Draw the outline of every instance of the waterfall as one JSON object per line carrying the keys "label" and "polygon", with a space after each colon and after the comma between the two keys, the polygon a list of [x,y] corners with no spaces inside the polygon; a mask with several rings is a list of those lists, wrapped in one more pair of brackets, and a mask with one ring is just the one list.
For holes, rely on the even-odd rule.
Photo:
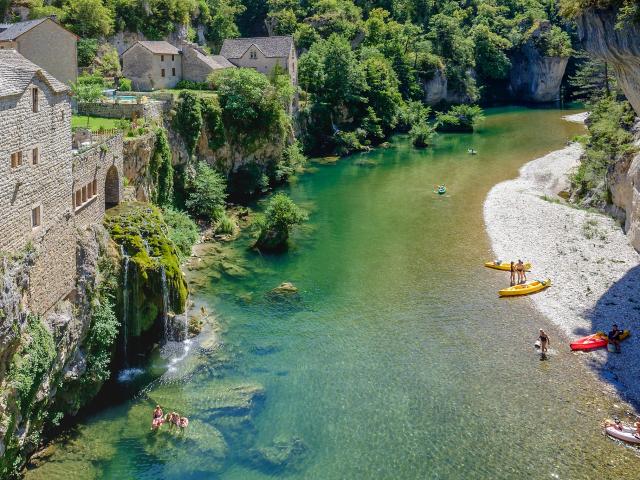
{"label": "waterfall", "polygon": [[122,293],[123,301],[123,346],[125,365],[127,364],[127,354],[128,332],[128,324],[129,302],[128,281],[128,277],[130,257],[125,252],[123,247],[121,245],[121,253],[123,257],[123,295]]}
{"label": "waterfall", "polygon": [[165,267],[161,265],[162,296],[163,300],[163,306],[162,311],[164,327],[164,337],[165,343],[169,341],[170,336],[169,327],[168,317],[169,299],[169,294],[167,284],[166,272]]}
{"label": "waterfall", "polygon": [[189,323],[188,318],[189,312],[188,308],[190,299],[188,296],[185,306],[185,312],[184,314],[185,320],[184,324],[183,337],[184,342],[188,344],[189,343],[188,336],[188,325]]}

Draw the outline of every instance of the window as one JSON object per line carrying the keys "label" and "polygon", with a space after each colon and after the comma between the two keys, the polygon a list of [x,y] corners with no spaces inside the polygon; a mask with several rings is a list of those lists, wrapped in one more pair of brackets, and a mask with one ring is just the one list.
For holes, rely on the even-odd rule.
{"label": "window", "polygon": [[92,183],[93,187],[92,186],[93,194],[96,195],[97,195],[97,180],[94,179]]}
{"label": "window", "polygon": [[161,62],[164,62],[164,55],[161,55]]}
{"label": "window", "polygon": [[81,206],[82,204],[81,191],[82,190],[78,189],[75,194],[75,207],[77,208]]}
{"label": "window", "polygon": [[172,76],[176,76],[176,69],[174,68],[172,68]]}
{"label": "window", "polygon": [[172,62],[175,61],[175,56],[173,53],[171,57],[172,57]]}
{"label": "window", "polygon": [[87,198],[89,199],[93,197],[92,189],[93,185],[92,181],[91,183],[87,184]]}
{"label": "window", "polygon": [[39,100],[38,95],[38,89],[33,87],[32,92],[32,108],[33,112],[38,112],[39,108],[38,101]]}
{"label": "window", "polygon": [[82,196],[81,194],[82,202],[83,203],[87,201],[87,187],[85,186],[81,188]]}
{"label": "window", "polygon": [[39,161],[39,149],[40,148],[36,147],[32,149],[32,164],[34,165],[38,165]]}
{"label": "window", "polygon": [[257,59],[257,55],[256,51],[252,50],[250,53],[250,58],[253,59]]}
{"label": "window", "polygon": [[22,153],[20,150],[19,152],[15,152],[11,154],[11,166],[12,168],[16,168],[22,165]]}
{"label": "window", "polygon": [[161,69],[161,77],[165,77],[165,69]]}
{"label": "window", "polygon": [[41,208],[40,206],[36,206],[36,207],[32,209],[31,217],[32,229],[34,229],[40,226],[41,224]]}

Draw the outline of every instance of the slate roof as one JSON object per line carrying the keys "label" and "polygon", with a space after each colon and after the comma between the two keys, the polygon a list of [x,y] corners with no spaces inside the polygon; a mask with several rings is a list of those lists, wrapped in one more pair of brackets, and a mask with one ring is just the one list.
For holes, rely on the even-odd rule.
{"label": "slate roof", "polygon": [[35,77],[38,77],[50,86],[55,93],[61,93],[69,90],[69,87],[56,79],[42,68],[31,62],[14,50],[8,49],[6,50],[0,50],[0,98],[22,94]]}
{"label": "slate roof", "polygon": [[[173,45],[165,41],[138,41],[137,43],[141,45],[151,52],[155,54],[172,54],[176,55],[180,53],[179,49]],[[135,45],[135,44],[124,52],[123,51],[123,55]]]}
{"label": "slate roof", "polygon": [[220,55],[209,56],[205,55],[198,51],[197,50],[197,55],[199,59],[200,59],[209,65],[213,69],[235,68],[235,66],[224,57]]}
{"label": "slate roof", "polygon": [[[53,21],[48,16],[40,19],[4,24],[0,24],[0,41],[13,41],[23,34],[45,21],[49,20]],[[69,31],[55,22],[54,22],[64,30]],[[77,37],[76,35],[71,32],[69,33]]]}
{"label": "slate roof", "polygon": [[285,58],[289,56],[294,39],[290,36],[272,36],[270,37],[256,37],[229,39],[225,39],[221,50],[220,55],[228,59],[236,59],[242,57],[249,48],[254,45],[267,57]]}

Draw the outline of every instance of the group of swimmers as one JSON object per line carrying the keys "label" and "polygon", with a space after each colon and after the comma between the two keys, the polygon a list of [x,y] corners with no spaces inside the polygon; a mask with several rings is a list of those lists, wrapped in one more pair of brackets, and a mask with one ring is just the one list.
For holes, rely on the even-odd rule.
{"label": "group of swimmers", "polygon": [[523,262],[520,258],[517,263],[510,261],[510,285],[512,286],[516,285],[516,273],[517,275],[517,284],[522,284],[527,281],[526,274],[526,269]]}
{"label": "group of swimmers", "polygon": [[[604,428],[611,427],[623,432],[624,426],[617,416],[613,421],[608,420],[604,422]],[[636,417],[636,421],[633,425],[635,429],[634,436],[640,439],[640,416]]]}
{"label": "group of swimmers", "polygon": [[181,416],[176,412],[167,413],[165,416],[162,409],[159,404],[154,408],[152,420],[151,430],[157,431],[164,423],[169,423],[169,431],[176,427],[182,432],[187,428],[189,421],[187,417]]}

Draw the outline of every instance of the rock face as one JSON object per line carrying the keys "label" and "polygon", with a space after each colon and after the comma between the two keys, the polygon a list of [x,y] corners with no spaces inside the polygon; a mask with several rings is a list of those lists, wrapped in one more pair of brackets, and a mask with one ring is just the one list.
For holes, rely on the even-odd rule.
{"label": "rock face", "polygon": [[[109,276],[97,266],[107,250],[108,237],[102,227],[94,226],[78,232],[76,250],[77,266],[75,296],[60,301],[45,315],[30,314],[26,292],[29,283],[30,269],[34,262],[33,252],[27,251],[11,258],[3,257],[0,272],[0,328],[2,335],[0,342],[0,478],[6,478],[15,474],[26,458],[38,447],[43,430],[67,414],[73,414],[98,391],[105,379],[87,374],[86,344],[93,316],[92,301],[96,301],[96,288]],[[65,397],[70,383],[82,380],[85,396],[74,395],[72,399]]]}
{"label": "rock face", "polygon": [[615,28],[618,13],[615,9],[599,10],[591,8],[583,11],[577,19],[579,37],[584,48],[591,54],[609,63],[613,68],[621,88],[636,112],[640,115],[640,25],[636,23],[626,22],[621,30]]}
{"label": "rock face", "polygon": [[124,175],[135,189],[135,198],[139,201],[150,201],[152,192],[155,187],[149,171],[149,166],[155,150],[155,143],[156,137],[154,132],[150,132],[143,136],[124,140],[123,155],[123,163]]}
{"label": "rock face", "polygon": [[[512,57],[512,66],[509,77],[511,94],[518,100],[540,103],[558,101],[560,97],[560,88],[569,57],[555,57],[543,56],[536,47],[533,40],[537,32],[533,32],[531,39],[525,43],[521,49]],[[539,28],[545,28],[544,24]]]}
{"label": "rock face", "polygon": [[[455,104],[464,103],[472,103],[472,100],[467,93],[454,91],[449,88],[448,80],[445,72],[437,68],[432,77],[427,80],[422,79],[421,82],[423,90],[423,101],[429,105],[436,105],[443,102]],[[471,71],[468,73],[475,78],[475,72]]]}
{"label": "rock face", "polygon": [[[612,200],[616,211],[610,213],[623,218],[625,223],[624,228],[628,236],[631,243],[636,250],[640,251],[640,154],[632,156],[624,156],[621,161],[616,162],[612,170],[608,175],[608,180],[612,196]],[[640,121],[634,127],[636,143],[640,145]]]}

